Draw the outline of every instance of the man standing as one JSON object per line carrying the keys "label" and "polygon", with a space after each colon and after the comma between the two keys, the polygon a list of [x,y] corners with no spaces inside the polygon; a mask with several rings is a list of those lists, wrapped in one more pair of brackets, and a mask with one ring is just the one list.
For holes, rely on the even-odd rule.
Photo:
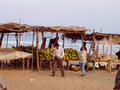
{"label": "man standing", "polygon": [[86,48],[86,43],[84,42],[80,50],[81,52],[80,53],[80,57],[79,61],[80,63],[79,64],[82,72],[82,76],[81,74],[82,78],[85,74],[85,67],[87,55],[86,56],[87,51],[86,53],[87,49]]}
{"label": "man standing", "polygon": [[55,44],[55,49],[54,53],[55,61],[54,59],[53,63],[52,76],[55,76],[55,73],[57,65],[58,65],[61,72],[63,78],[65,76],[64,73],[64,68],[62,59],[64,56],[64,49],[60,47],[58,43]]}
{"label": "man standing", "polygon": [[113,90],[120,90],[120,67],[119,67],[116,77],[115,82],[115,86]]}

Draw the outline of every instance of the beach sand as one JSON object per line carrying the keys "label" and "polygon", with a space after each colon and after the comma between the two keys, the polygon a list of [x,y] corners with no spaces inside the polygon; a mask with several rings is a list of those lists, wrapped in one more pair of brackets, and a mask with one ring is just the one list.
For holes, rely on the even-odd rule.
{"label": "beach sand", "polygon": [[61,75],[60,71],[58,72],[56,72],[56,76],[55,77],[51,77],[51,71],[49,70],[43,70],[39,72],[37,71],[24,70],[26,71],[18,70],[0,70],[0,75],[4,80],[8,89],[9,90],[112,90],[114,86],[114,81],[116,73],[117,72],[109,73],[105,71],[102,71],[88,72],[86,76],[85,77],[81,77],[80,73],[82,72],[78,71],[80,72],[66,71],[65,72],[65,78],[62,78]]}

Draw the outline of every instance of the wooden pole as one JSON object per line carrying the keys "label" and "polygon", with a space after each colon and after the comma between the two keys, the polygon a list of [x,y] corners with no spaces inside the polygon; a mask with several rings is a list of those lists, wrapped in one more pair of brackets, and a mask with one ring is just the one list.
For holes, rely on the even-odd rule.
{"label": "wooden pole", "polygon": [[84,34],[81,34],[82,40],[82,44],[83,46],[84,38]]}
{"label": "wooden pole", "polygon": [[110,54],[112,57],[112,36],[110,36]]}
{"label": "wooden pole", "polygon": [[38,71],[40,71],[39,60],[39,31],[37,31],[37,35],[36,46],[36,55],[37,63],[37,67]]}
{"label": "wooden pole", "polygon": [[18,50],[18,43],[19,45],[18,40],[18,33],[16,33],[16,46]]}
{"label": "wooden pole", "polygon": [[89,51],[89,55],[91,53],[92,45],[93,47],[95,37],[94,30],[93,31],[92,41]]}
{"label": "wooden pole", "polygon": [[56,37],[58,37],[58,31],[56,34]]}
{"label": "wooden pole", "polygon": [[103,45],[103,50],[102,48],[103,51],[103,55],[104,53],[104,42]]}
{"label": "wooden pole", "polygon": [[33,56],[32,56],[31,69],[33,70],[34,57],[34,40],[35,36],[35,32],[33,32],[33,36],[32,45],[32,54]]}
{"label": "wooden pole", "polygon": [[21,33],[19,33],[19,47],[21,44]]}
{"label": "wooden pole", "polygon": [[27,58],[27,68],[29,71],[29,62],[30,64],[29,60],[30,60],[28,56]]}
{"label": "wooden pole", "polygon": [[7,33],[7,37],[6,48],[8,48],[8,43],[9,33]]}
{"label": "wooden pole", "polygon": [[44,39],[44,32],[40,32],[42,33],[42,42]]}
{"label": "wooden pole", "polygon": [[23,57],[22,62],[23,66],[22,64],[23,70],[25,70],[25,59]]}
{"label": "wooden pole", "polygon": [[98,40],[97,51],[97,56],[99,52],[99,42]]}
{"label": "wooden pole", "polygon": [[4,37],[4,33],[2,31],[0,41],[0,48],[2,46],[2,42]]}
{"label": "wooden pole", "polygon": [[63,36],[63,47],[64,49],[65,39],[64,34]]}

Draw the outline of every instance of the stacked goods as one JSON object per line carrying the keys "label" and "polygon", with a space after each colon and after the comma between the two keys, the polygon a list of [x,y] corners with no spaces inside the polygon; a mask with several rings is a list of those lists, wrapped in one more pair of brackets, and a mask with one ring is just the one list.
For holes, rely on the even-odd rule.
{"label": "stacked goods", "polygon": [[80,71],[80,67],[75,65],[74,65],[70,68],[72,68],[72,71],[77,71],[75,72]]}
{"label": "stacked goods", "polygon": [[64,60],[78,60],[79,58],[79,54],[80,54],[78,50],[70,48],[66,48],[65,50],[64,48],[65,55],[64,56]]}
{"label": "stacked goods", "polygon": [[54,48],[44,48],[46,49],[42,49],[39,51],[40,55],[40,59],[47,60],[54,60]]}
{"label": "stacked goods", "polygon": [[102,61],[100,60],[105,61],[112,60],[113,61],[118,60],[118,57],[115,55],[109,56],[111,55],[103,54],[99,54],[96,56],[93,54],[88,56],[89,60],[95,60],[95,59],[99,61]]}
{"label": "stacked goods", "polygon": [[[63,58],[65,60],[78,60],[79,58],[79,51],[76,50],[71,48],[68,48],[64,49],[65,54]],[[50,60],[54,60],[54,48],[48,49],[50,48],[45,48],[47,49],[41,49],[40,52],[40,59]]]}
{"label": "stacked goods", "polygon": [[[43,60],[54,60],[54,48],[47,48],[39,50],[40,59]],[[65,60],[78,60],[79,58],[79,51],[75,49],[69,48],[65,48],[67,49],[64,49],[65,54],[63,58]],[[18,50],[30,53],[32,53],[32,47],[30,46],[20,46],[19,45]],[[35,51],[36,47],[34,47],[34,57],[36,54],[36,49]],[[15,49],[16,49],[16,47],[12,47]]]}
{"label": "stacked goods", "polygon": [[17,48],[13,46],[12,48],[17,49],[17,50],[26,52],[31,53],[32,53],[32,47],[30,46],[19,46],[18,49]]}

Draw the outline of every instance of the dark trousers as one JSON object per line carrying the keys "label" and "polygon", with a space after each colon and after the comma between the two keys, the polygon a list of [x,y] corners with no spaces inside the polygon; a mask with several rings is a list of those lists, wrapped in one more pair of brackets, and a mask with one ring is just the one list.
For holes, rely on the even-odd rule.
{"label": "dark trousers", "polygon": [[57,58],[53,61],[53,63],[52,74],[55,75],[55,73],[57,65],[58,65],[59,68],[61,72],[61,74],[64,78],[65,74],[64,76],[64,70],[63,61]]}

